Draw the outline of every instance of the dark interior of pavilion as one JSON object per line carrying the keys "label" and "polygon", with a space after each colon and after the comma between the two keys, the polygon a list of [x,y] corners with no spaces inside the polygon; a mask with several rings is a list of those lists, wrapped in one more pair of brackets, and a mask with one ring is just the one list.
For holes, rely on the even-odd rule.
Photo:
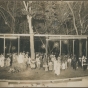
{"label": "dark interior of pavilion", "polygon": [[[10,53],[17,53],[18,51],[18,39],[5,39],[5,54]],[[68,55],[69,53],[69,55],[73,54],[73,43],[71,39],[69,40],[62,40],[61,52],[62,56],[64,53],[64,55]],[[45,53],[46,52],[45,47],[42,47],[44,43],[45,46],[46,41],[44,37],[43,38],[37,37],[34,39],[34,42],[35,52],[40,52]],[[20,48],[19,46],[20,52],[26,51],[24,52],[29,52],[30,54],[30,38],[28,37],[20,37],[20,43],[19,44]],[[57,53],[59,56],[60,52],[60,41],[58,40],[54,40],[56,41],[49,41],[48,46],[48,54],[50,54],[52,52]],[[74,53],[77,57],[78,59],[79,55],[79,40],[77,39],[75,39],[74,46]],[[85,55],[86,57],[86,39],[82,39],[81,42],[82,40],[82,55]],[[4,39],[2,38],[0,38],[0,54],[3,54],[4,52]],[[54,45],[57,44],[56,46]]]}

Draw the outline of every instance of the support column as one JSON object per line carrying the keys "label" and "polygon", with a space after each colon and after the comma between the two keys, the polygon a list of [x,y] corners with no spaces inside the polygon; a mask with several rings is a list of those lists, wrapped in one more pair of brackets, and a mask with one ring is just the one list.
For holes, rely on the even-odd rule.
{"label": "support column", "polygon": [[75,40],[73,38],[73,57],[74,55],[74,42]]}
{"label": "support column", "polygon": [[48,53],[48,38],[46,38],[46,60],[48,56],[47,57]]}
{"label": "support column", "polygon": [[[87,38],[87,49],[88,47],[88,36]],[[87,60],[88,58],[88,48],[87,50]]]}
{"label": "support column", "polygon": [[86,58],[87,56],[87,47],[88,49],[87,44],[87,38],[86,41]]}
{"label": "support column", "polygon": [[19,56],[20,48],[20,36],[18,36],[18,54]]}
{"label": "support column", "polygon": [[82,42],[80,38],[79,43],[79,56],[82,56]]}
{"label": "support column", "polygon": [[61,47],[61,38],[60,41],[60,57],[61,55],[61,51],[62,53],[61,49],[62,45]]}
{"label": "support column", "polygon": [[4,36],[4,57],[5,55],[5,34]]}

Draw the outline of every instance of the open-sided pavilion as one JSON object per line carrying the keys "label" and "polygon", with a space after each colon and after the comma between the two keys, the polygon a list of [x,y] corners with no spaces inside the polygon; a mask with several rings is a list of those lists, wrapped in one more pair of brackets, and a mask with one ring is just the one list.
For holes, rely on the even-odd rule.
{"label": "open-sided pavilion", "polygon": [[[86,41],[86,56],[88,56],[88,48],[87,50],[88,46],[88,36],[86,35],[59,35],[45,34],[34,34],[34,37],[45,37],[46,39],[46,56],[48,53],[48,48],[47,50],[48,42],[51,41],[56,41],[56,40],[60,41],[60,55],[61,55],[61,48],[62,42],[61,41],[64,40],[72,40],[73,42],[73,56],[74,54],[74,42],[77,38],[79,41],[82,39],[85,39]],[[4,52],[3,52],[5,56],[5,39],[18,39],[18,55],[20,51],[20,37],[22,36],[26,36],[30,38],[31,35],[29,34],[0,34],[0,38],[3,38],[4,40],[4,48],[3,46]],[[81,42],[78,43],[80,44],[79,48],[80,46],[79,51],[80,53],[81,51]]]}

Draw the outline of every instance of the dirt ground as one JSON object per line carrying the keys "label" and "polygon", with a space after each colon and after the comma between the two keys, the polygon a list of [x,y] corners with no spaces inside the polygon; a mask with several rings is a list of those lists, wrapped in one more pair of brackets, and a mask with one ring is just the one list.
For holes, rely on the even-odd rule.
{"label": "dirt ground", "polygon": [[50,80],[59,79],[68,78],[79,77],[88,76],[88,70],[84,71],[83,70],[82,68],[78,68],[77,70],[73,70],[73,68],[71,67],[67,68],[65,71],[61,70],[61,72],[59,76],[56,76],[53,71],[51,73],[50,71],[46,72],[45,72],[43,68],[39,69],[35,69],[27,68],[25,71],[16,73],[12,73],[8,72],[9,67],[8,69],[8,67],[3,67],[1,68],[0,66],[0,79],[4,79],[15,80]]}

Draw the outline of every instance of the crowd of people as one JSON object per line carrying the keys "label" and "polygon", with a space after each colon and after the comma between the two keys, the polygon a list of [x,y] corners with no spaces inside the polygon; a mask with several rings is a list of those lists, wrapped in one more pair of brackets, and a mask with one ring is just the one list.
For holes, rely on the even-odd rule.
{"label": "crowd of people", "polygon": [[28,52],[24,53],[26,52],[20,52],[19,56],[17,53],[10,54],[6,56],[8,57],[4,57],[4,56],[2,53],[0,56],[0,67],[7,67],[11,68],[9,70],[9,72],[18,72],[24,70],[28,68],[35,69],[39,69],[43,68],[46,72],[51,71],[52,73],[52,71],[56,74],[54,75],[59,75],[61,70],[65,70],[70,67],[73,67],[74,70],[78,69],[79,67],[82,68],[84,69],[82,70],[86,70],[87,68],[87,61],[88,63],[86,56],[82,55],[84,56],[80,57],[77,59],[75,55],[74,56],[66,55],[65,55],[60,56],[59,54],[57,58],[54,54],[52,54],[48,55],[46,59],[46,54],[42,53],[44,54],[40,53],[36,53],[35,58],[36,59],[31,59],[31,58]]}

